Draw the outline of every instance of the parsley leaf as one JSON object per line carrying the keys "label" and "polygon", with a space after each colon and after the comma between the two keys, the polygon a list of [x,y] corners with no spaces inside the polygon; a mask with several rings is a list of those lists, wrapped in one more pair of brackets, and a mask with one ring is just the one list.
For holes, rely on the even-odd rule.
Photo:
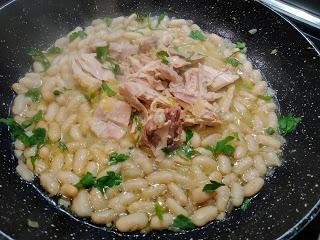
{"label": "parsley leaf", "polygon": [[108,171],[110,172],[107,172],[107,176],[104,176],[97,179],[96,182],[95,187],[102,193],[106,192],[105,191],[105,187],[109,187],[110,188],[117,185],[120,185],[122,180],[121,175],[118,174],[112,171]]}
{"label": "parsley leaf", "polygon": [[158,18],[158,22],[157,24],[159,27],[160,24],[164,19],[166,15],[166,13],[161,13],[163,14],[160,14]]}
{"label": "parsley leaf", "polygon": [[245,50],[246,46],[246,44],[244,42],[238,41],[236,43],[236,48],[237,48],[241,51],[239,52],[243,52]]}
{"label": "parsley leaf", "polygon": [[109,51],[109,45],[101,47],[96,47],[96,57],[99,62],[103,63],[110,60]]}
{"label": "parsley leaf", "polygon": [[157,217],[161,220],[163,220],[163,211],[160,204],[157,202],[155,204],[155,210]]}
{"label": "parsley leaf", "polygon": [[191,31],[189,35],[189,37],[190,37],[195,40],[204,41],[208,38],[200,31],[198,30],[194,30],[196,31]]}
{"label": "parsley leaf", "polygon": [[63,141],[59,140],[58,147],[61,151],[66,151],[67,150],[67,146],[66,145]]}
{"label": "parsley leaf", "polygon": [[90,103],[91,103],[92,97],[88,95],[84,95],[85,99]]}
{"label": "parsley leaf", "polygon": [[211,183],[205,185],[202,190],[204,192],[211,193],[215,191],[217,189],[222,186],[224,186],[224,184],[222,183],[217,182],[212,180],[210,180]]}
{"label": "parsley leaf", "polygon": [[93,187],[95,184],[95,179],[91,173],[89,172],[87,172],[80,180],[77,184],[73,185],[78,188],[82,188],[87,189]]}
{"label": "parsley leaf", "polygon": [[44,144],[46,140],[46,129],[42,128],[35,128],[37,129],[33,129],[32,133],[34,134],[29,137],[29,146],[33,146],[38,145],[38,146]]}
{"label": "parsley leaf", "polygon": [[47,54],[53,55],[57,54],[61,54],[63,51],[64,50],[58,47],[54,47],[56,46],[52,47],[47,51]]}
{"label": "parsley leaf", "polygon": [[30,119],[26,120],[21,123],[22,128],[26,128],[30,126],[34,123],[35,123],[39,122],[42,117],[43,112],[42,111],[41,109],[40,111],[39,111]]}
{"label": "parsley leaf", "polygon": [[241,63],[236,59],[232,57],[227,57],[225,61],[227,62],[225,63],[232,65],[234,67],[236,67],[240,65]]}
{"label": "parsley leaf", "polygon": [[69,42],[71,42],[75,40],[77,38],[83,39],[87,37],[87,33],[85,31],[81,30],[80,31],[74,32],[71,34],[70,34],[69,38]]}
{"label": "parsley leaf", "polygon": [[173,226],[181,229],[191,229],[195,227],[196,227],[194,223],[187,217],[181,214],[179,215],[175,218],[173,222]]}
{"label": "parsley leaf", "polygon": [[297,117],[293,117],[295,116],[291,113],[290,113],[286,116],[282,116],[278,121],[279,128],[280,132],[282,135],[286,135],[293,132],[297,126],[297,125],[301,120],[301,118]]}
{"label": "parsley leaf", "polygon": [[54,96],[58,96],[62,94],[64,92],[62,92],[58,90],[54,90],[53,93]]}
{"label": "parsley leaf", "polygon": [[108,16],[104,18],[105,24],[106,22],[107,27],[110,27],[112,23],[113,19],[114,18]]}
{"label": "parsley leaf", "polygon": [[143,16],[143,15],[137,13],[136,16],[137,14],[136,21],[141,24],[145,22],[147,18],[147,16]]}
{"label": "parsley leaf", "polygon": [[275,132],[274,128],[270,127],[269,127],[264,131],[269,135],[273,135]]}
{"label": "parsley leaf", "polygon": [[245,199],[242,204],[241,206],[241,210],[245,211],[248,207],[250,203],[250,199],[246,198]]}
{"label": "parsley leaf", "polygon": [[29,89],[25,94],[26,97],[30,97],[33,103],[34,102],[38,102],[40,97],[40,89],[38,88],[31,88],[33,89]]}
{"label": "parsley leaf", "polygon": [[111,97],[117,94],[105,83],[102,83],[101,88],[107,95],[109,97]]}
{"label": "parsley leaf", "polygon": [[50,67],[50,63],[49,61],[43,52],[35,48],[31,48],[28,52],[27,54],[32,57],[33,60],[39,62],[44,68],[44,70],[46,70]]}
{"label": "parsley leaf", "polygon": [[113,63],[110,70],[116,75],[120,74],[121,70],[119,65],[117,64],[115,64]]}
{"label": "parsley leaf", "polygon": [[32,163],[33,171],[35,170],[35,161],[38,160],[39,157],[37,156],[39,155],[35,155],[30,157],[31,163]]}
{"label": "parsley leaf", "polygon": [[129,155],[121,153],[113,152],[109,157],[109,165],[113,165],[117,164],[121,162],[123,162],[129,159]]}
{"label": "parsley leaf", "polygon": [[193,134],[192,130],[188,129],[186,132],[186,138],[184,142],[186,144],[192,139],[193,135]]}
{"label": "parsley leaf", "polygon": [[235,136],[229,135],[231,136],[228,136],[224,139],[220,141],[218,141],[214,150],[214,153],[217,154],[223,153],[224,154],[230,156],[234,153],[235,149],[233,146],[226,144],[229,142],[235,139]]}
{"label": "parsley leaf", "polygon": [[165,154],[167,156],[171,156],[175,154],[176,153],[176,149],[175,148],[171,148],[165,147],[166,148],[162,148],[162,150]]}
{"label": "parsley leaf", "polygon": [[168,59],[166,58],[169,57],[169,53],[168,55],[167,51],[162,50],[158,52],[157,51],[156,55],[158,59],[161,59],[161,63],[168,65],[169,63]]}
{"label": "parsley leaf", "polygon": [[262,99],[266,101],[270,101],[272,98],[272,96],[266,95],[260,95],[259,98]]}
{"label": "parsley leaf", "polygon": [[188,145],[183,145],[183,146],[176,150],[177,155],[184,159],[189,160],[194,157],[200,154],[199,153],[199,152],[192,147]]}

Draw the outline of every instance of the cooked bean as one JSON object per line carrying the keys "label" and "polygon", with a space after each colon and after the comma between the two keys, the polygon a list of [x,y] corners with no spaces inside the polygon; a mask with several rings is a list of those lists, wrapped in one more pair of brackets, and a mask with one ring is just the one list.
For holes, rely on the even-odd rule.
{"label": "cooked bean", "polygon": [[217,160],[218,162],[218,168],[221,173],[225,175],[226,174],[230,173],[232,169],[230,160],[227,156],[223,155],[219,155]]}
{"label": "cooked bean", "polygon": [[264,176],[266,174],[267,170],[266,164],[265,162],[260,155],[256,155],[254,158],[254,166],[255,168],[258,172],[260,176]]}
{"label": "cooked bean", "polygon": [[98,224],[107,224],[112,222],[117,219],[117,215],[113,210],[107,209],[103,210],[95,211],[91,216],[92,222]]}
{"label": "cooked bean", "polygon": [[105,209],[108,205],[108,201],[105,197],[98,189],[94,188],[92,188],[90,192],[90,197],[89,197],[91,204],[95,211]]}
{"label": "cooked bean", "polygon": [[153,214],[155,209],[154,206],[155,205],[153,201],[145,201],[142,200],[134,202],[128,206],[128,209],[129,213],[142,212],[142,213]]}
{"label": "cooked bean", "polygon": [[41,186],[42,186],[48,191],[51,196],[56,195],[59,191],[60,186],[59,183],[53,174],[49,172],[45,172],[47,173],[42,173],[39,178],[40,178],[40,182]]}
{"label": "cooked bean", "polygon": [[160,220],[157,216],[153,216],[151,219],[150,223],[150,227],[153,229],[155,229],[159,230],[168,228],[173,222],[173,216],[171,214],[165,213],[163,215],[163,220]]}
{"label": "cooked bean", "polygon": [[199,187],[201,188],[196,188],[191,191],[191,198],[192,202],[198,204],[196,203],[201,203],[205,202],[213,197],[213,195],[214,194],[210,193],[203,192],[203,187]]}
{"label": "cooked bean", "polygon": [[216,218],[218,211],[216,207],[212,206],[207,206],[200,208],[194,212],[194,213],[191,217],[193,223],[198,226],[202,226],[209,222],[210,221]]}
{"label": "cooked bean", "polygon": [[134,231],[143,229],[148,223],[148,216],[144,213],[135,213],[120,217],[116,222],[116,227],[122,232]]}
{"label": "cooked bean", "polygon": [[229,200],[230,194],[230,189],[226,186],[220,186],[215,192],[217,193],[216,198],[216,205],[219,211],[225,211],[226,209],[227,204]]}
{"label": "cooked bean", "polygon": [[71,207],[71,210],[76,213],[79,217],[90,217],[92,213],[92,209],[89,198],[89,192],[88,194],[87,190],[80,190],[77,196],[73,199]]}
{"label": "cooked bean", "polygon": [[67,197],[72,198],[76,196],[78,192],[78,189],[74,186],[70,184],[64,184],[61,186],[60,193],[63,195]]}
{"label": "cooked bean", "polygon": [[253,165],[253,159],[250,157],[245,157],[245,158],[238,160],[234,163],[233,170],[234,172],[238,174],[242,174]]}
{"label": "cooked bean", "polygon": [[231,200],[233,205],[237,207],[239,207],[242,203],[244,199],[244,196],[242,187],[240,183],[236,182],[233,182],[231,186]]}
{"label": "cooked bean", "polygon": [[187,216],[188,216],[188,212],[175,200],[171,198],[167,198],[166,202],[166,206],[175,214],[177,215],[181,214]]}
{"label": "cooked bean", "polygon": [[270,136],[261,135],[257,135],[256,138],[258,143],[263,145],[268,146],[272,148],[279,149],[281,147],[281,143],[277,140]]}
{"label": "cooked bean", "polygon": [[136,178],[138,179],[131,179],[126,181],[121,185],[123,185],[123,189],[126,191],[132,192],[143,191],[143,189],[147,187],[147,181],[141,178]]}
{"label": "cooked bean", "polygon": [[69,184],[73,185],[77,183],[80,179],[77,175],[70,171],[61,171],[57,172],[56,176],[59,181],[60,182],[65,184]]}
{"label": "cooked bean", "polygon": [[244,172],[242,176],[242,179],[246,182],[248,182],[260,176],[258,171],[254,168],[250,168]]}
{"label": "cooked bean", "polygon": [[186,194],[184,192],[179,186],[174,183],[169,183],[168,186],[168,188],[171,193],[176,200],[183,206],[185,206],[188,202],[188,200]]}
{"label": "cooked bean", "polygon": [[149,183],[158,184],[164,183],[165,184],[169,183],[173,181],[173,174],[171,172],[167,171],[156,171],[158,172],[151,173],[147,178],[147,180]]}
{"label": "cooked bean", "polygon": [[167,189],[166,185],[162,184],[158,184],[149,187],[143,190],[142,194],[143,198],[148,199],[154,199],[161,195],[165,194]]}
{"label": "cooked bean", "polygon": [[79,175],[84,173],[85,167],[88,161],[89,153],[90,152],[86,149],[79,149],[75,154],[72,167],[74,172]]}
{"label": "cooked bean", "polygon": [[258,177],[250,181],[245,185],[243,187],[244,196],[247,197],[253,196],[254,195],[261,189],[264,184],[264,180],[262,178]]}

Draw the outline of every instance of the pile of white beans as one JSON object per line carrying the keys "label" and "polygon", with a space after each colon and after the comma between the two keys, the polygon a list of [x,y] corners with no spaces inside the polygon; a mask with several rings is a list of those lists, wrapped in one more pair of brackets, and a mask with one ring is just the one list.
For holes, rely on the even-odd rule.
{"label": "pile of white beans", "polygon": [[[182,214],[190,218],[196,226],[202,226],[215,219],[223,219],[235,207],[240,207],[245,198],[255,195],[264,186],[264,178],[269,167],[280,165],[279,154],[282,143],[277,134],[270,136],[264,132],[268,127],[277,128],[276,106],[273,101],[266,101],[258,97],[267,93],[267,83],[262,81],[260,72],[254,69],[243,53],[239,54],[240,65],[238,71],[242,79],[222,90],[223,96],[218,102],[222,112],[221,127],[203,129],[193,128],[194,135],[189,144],[202,154],[188,161],[177,156],[167,157],[158,161],[136,146],[130,134],[119,141],[98,139],[90,130],[89,123],[95,104],[90,103],[85,99],[83,90],[73,77],[70,60],[75,53],[92,51],[98,45],[105,45],[109,42],[124,40],[135,44],[152,34],[159,35],[166,33],[173,34],[176,44],[188,42],[189,29],[200,29],[197,25],[183,19],[170,19],[166,16],[157,28],[161,30],[153,31],[147,27],[139,30],[143,34],[129,30],[137,26],[136,13],[130,16],[114,18],[109,28],[102,19],[93,20],[92,25],[84,29],[88,36],[83,39],[78,38],[69,43],[68,35],[57,40],[55,46],[62,48],[64,53],[50,57],[51,67],[44,73],[42,65],[35,61],[32,73],[27,73],[13,88],[17,95],[14,100],[12,111],[15,120],[20,123],[42,110],[45,116],[33,127],[46,128],[49,142],[38,150],[39,157],[35,162],[34,171],[30,157],[37,153],[36,147],[27,148],[19,140],[15,140],[15,156],[20,160],[16,171],[25,179],[31,181],[35,175],[39,177],[40,183],[50,196],[61,196],[59,203],[64,206],[69,207],[74,214],[80,217],[90,217],[93,223],[114,226],[121,232],[140,230],[145,232],[154,229],[166,229],[171,227],[175,216]],[[191,48],[211,54],[205,59],[205,63],[218,69],[226,67],[225,59],[233,50],[230,42],[212,34],[205,43],[200,42]],[[78,189],[75,185],[87,171],[97,178],[105,175],[107,171],[113,171],[122,175],[122,184],[108,189],[104,195],[98,189]],[[217,142],[234,133],[238,133],[239,139],[230,142],[236,148],[232,157],[221,154],[214,158],[205,146],[215,146]],[[108,167],[107,156],[114,151],[123,152],[132,147],[129,160]],[[212,193],[207,193],[202,191],[204,185],[211,180],[225,184]],[[40,88],[41,98],[39,102],[34,103],[25,94],[30,88]],[[155,202],[159,202],[164,212],[162,220],[155,214]],[[61,138],[66,143],[67,151],[61,151],[56,144]],[[62,88],[71,89],[58,96],[53,96],[53,90]],[[151,19],[151,24],[157,25],[156,19]],[[74,31],[82,29],[78,27]]]}

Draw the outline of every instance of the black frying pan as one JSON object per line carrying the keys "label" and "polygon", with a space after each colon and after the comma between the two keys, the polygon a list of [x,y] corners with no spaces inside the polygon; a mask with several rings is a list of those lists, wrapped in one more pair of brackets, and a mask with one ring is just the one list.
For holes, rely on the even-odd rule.
{"label": "black frying pan", "polygon": [[[31,47],[46,49],[58,38],[79,25],[84,26],[90,24],[90,20],[108,15],[114,17],[135,12],[154,15],[166,12],[171,16],[193,20],[205,30],[216,33],[233,41],[242,40],[246,42],[248,47],[248,55],[255,67],[260,69],[272,87],[276,90],[282,114],[291,112],[302,117],[302,122],[295,133],[287,137],[287,143],[284,147],[283,155],[284,163],[267,180],[261,192],[254,198],[246,211],[234,210],[225,221],[214,221],[204,227],[181,233],[165,231],[151,233],[145,236],[138,234],[124,234],[106,231],[103,226],[96,226],[73,217],[57,207],[54,202],[45,197],[38,183],[30,184],[20,179],[15,170],[17,163],[12,154],[12,147],[7,128],[1,126],[0,171],[0,228],[6,238],[26,239],[125,239],[129,237],[133,239],[272,239],[280,238],[290,239],[308,223],[320,211],[320,117],[319,107],[320,103],[320,62],[318,54],[310,43],[292,26],[286,21],[267,8],[256,2],[235,0],[222,1],[196,0],[181,0],[173,2],[164,0],[145,1],[127,0],[112,1],[100,0],[93,1],[79,0],[30,0],[12,1],[0,9],[0,94],[2,103],[0,107],[1,117],[7,117],[13,96],[12,85],[30,69],[30,62],[26,54],[27,49]],[[39,221],[40,228],[36,229],[27,227],[27,219]],[[259,30],[253,36],[247,32],[254,27]],[[277,56],[269,53],[274,49],[278,50]]]}

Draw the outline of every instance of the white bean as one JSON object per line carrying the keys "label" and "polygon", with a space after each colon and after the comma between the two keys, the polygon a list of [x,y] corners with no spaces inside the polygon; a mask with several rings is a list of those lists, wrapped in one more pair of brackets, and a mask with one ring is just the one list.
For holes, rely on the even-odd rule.
{"label": "white bean", "polygon": [[60,182],[64,184],[69,184],[74,185],[80,181],[80,179],[77,175],[70,171],[59,171],[56,175],[56,176],[59,181]]}
{"label": "white bean", "polygon": [[34,179],[34,175],[32,171],[28,169],[26,165],[24,163],[20,162],[17,166],[16,169],[17,173],[21,176],[21,178],[27,181],[32,181]]}
{"label": "white bean", "polygon": [[92,188],[90,192],[90,197],[89,197],[91,204],[95,211],[96,210],[101,210],[106,208],[108,204],[108,201],[102,193],[96,188]]}
{"label": "white bean", "polygon": [[201,188],[196,188],[191,191],[191,198],[192,202],[196,204],[205,202],[213,197],[213,194],[211,193],[207,193],[202,191],[203,187],[199,187]]}
{"label": "white bean", "polygon": [[268,146],[275,149],[279,149],[281,147],[281,143],[277,140],[274,138],[270,136],[261,135],[257,135],[256,138],[258,143],[262,144],[263,145]]}
{"label": "white bean", "polygon": [[239,159],[245,157],[247,153],[247,146],[244,144],[240,145],[238,145],[235,150],[234,154],[234,158]]}
{"label": "white bean", "polygon": [[276,153],[272,152],[262,152],[261,154],[266,163],[267,166],[280,166],[280,161]]}
{"label": "white bean", "polygon": [[143,190],[142,195],[143,198],[148,199],[154,199],[161,195],[165,194],[167,189],[166,185],[164,184],[158,184],[149,187]]}
{"label": "white bean", "polygon": [[165,213],[163,215],[163,220],[160,220],[157,216],[153,216],[151,219],[150,223],[150,227],[153,229],[159,230],[168,228],[173,222],[173,216],[171,214]]}
{"label": "white bean", "polygon": [[168,186],[168,188],[171,193],[176,200],[183,206],[185,206],[188,202],[188,200],[186,194],[184,192],[179,186],[174,183],[169,183]]}
{"label": "white bean", "polygon": [[247,197],[253,196],[254,195],[261,189],[264,184],[264,180],[261,178],[259,177],[252,180],[245,185],[243,187],[244,196]]}
{"label": "white bean", "polygon": [[141,151],[137,149],[132,153],[132,158],[135,163],[142,169],[145,174],[149,174],[153,172],[153,165],[151,160]]}
{"label": "white bean", "polygon": [[221,173],[225,175],[225,174],[229,174],[230,173],[232,169],[230,160],[227,156],[223,155],[219,155],[217,160],[218,162],[218,168]]}
{"label": "white bean", "polygon": [[87,163],[88,163],[89,151],[86,149],[79,149],[75,154],[72,167],[73,171],[78,175],[79,175],[83,174]]}
{"label": "white bean", "polygon": [[205,206],[195,211],[191,217],[193,223],[198,226],[202,226],[209,222],[210,221],[216,218],[218,211],[216,207],[212,206]]}
{"label": "white bean", "polygon": [[78,194],[73,200],[72,202],[71,209],[77,216],[82,217],[90,217],[92,213],[92,209],[93,210],[90,204],[89,195],[90,194],[86,191],[88,190],[80,190]]}
{"label": "white bean", "polygon": [[53,121],[55,117],[59,110],[59,106],[56,102],[52,102],[48,107],[47,111],[44,117],[45,120],[49,122]]}
{"label": "white bean", "polygon": [[258,144],[255,140],[251,135],[247,135],[245,138],[245,140],[246,140],[249,152],[254,153],[254,154],[258,153],[259,149],[259,145]]}
{"label": "white bean", "polygon": [[234,182],[231,186],[231,199],[232,203],[234,206],[239,207],[242,203],[244,199],[243,190],[241,184],[237,182]]}
{"label": "white bean", "polygon": [[265,162],[260,155],[256,155],[254,158],[254,166],[255,168],[258,172],[260,176],[264,176],[266,174],[267,170],[266,164]]}
{"label": "white bean", "polygon": [[98,224],[106,224],[110,223],[116,219],[117,218],[117,214],[113,210],[107,209],[103,210],[102,210],[94,212],[91,216],[92,222]]}
{"label": "white bean", "polygon": [[166,205],[173,213],[177,215],[181,214],[187,216],[188,216],[188,212],[175,200],[171,198],[168,198],[166,201]]}
{"label": "white bean", "polygon": [[155,207],[154,206],[154,202],[152,201],[145,201],[142,200],[134,202],[128,206],[128,209],[129,213],[141,212],[149,214],[153,214],[154,212]]}
{"label": "white bean", "polygon": [[250,168],[246,171],[243,173],[242,178],[245,182],[248,182],[260,176],[258,171],[253,167]]}
{"label": "white bean", "polygon": [[143,213],[133,213],[119,218],[116,223],[116,227],[122,232],[126,232],[140,230],[146,227],[148,223],[148,218],[147,214]]}
{"label": "white bean", "polygon": [[150,183],[156,184],[160,184],[162,183],[167,184],[173,181],[173,177],[174,178],[172,173],[168,171],[157,171],[152,173],[147,177],[147,181]]}
{"label": "white bean", "polygon": [[229,200],[230,194],[230,189],[226,186],[220,186],[215,192],[217,193],[216,198],[216,205],[219,211],[225,211],[226,209],[227,204]]}
{"label": "white bean", "polygon": [[233,171],[237,174],[242,174],[253,165],[253,159],[250,157],[246,157],[242,159],[236,161],[233,167]]}
{"label": "white bean", "polygon": [[197,132],[193,132],[193,136],[190,141],[190,145],[196,148],[199,147],[200,147],[201,143],[201,139],[199,134]]}
{"label": "white bean", "polygon": [[78,189],[74,186],[70,184],[63,184],[60,189],[60,193],[65,196],[69,198],[72,198],[76,196],[78,192]]}
{"label": "white bean", "polygon": [[122,184],[125,191],[135,192],[139,191],[143,191],[143,189],[147,187],[147,181],[141,178],[136,178],[138,179],[131,179],[126,181]]}
{"label": "white bean", "polygon": [[47,172],[40,175],[40,182],[41,186],[43,186],[49,193],[52,196],[56,195],[59,191],[60,186],[59,183],[55,177],[52,173]]}

